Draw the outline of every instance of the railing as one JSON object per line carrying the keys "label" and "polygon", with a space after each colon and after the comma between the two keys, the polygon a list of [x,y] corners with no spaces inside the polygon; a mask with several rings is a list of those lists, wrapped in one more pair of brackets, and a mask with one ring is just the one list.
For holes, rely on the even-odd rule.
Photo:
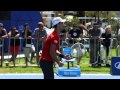
{"label": "railing", "polygon": [[[105,59],[104,55],[105,57],[104,51],[105,53],[105,51],[102,45],[101,41],[106,38],[102,38],[98,39],[99,41],[98,43],[95,38],[94,40],[93,38],[93,42],[91,45],[91,39],[89,38],[83,38],[81,39],[77,39],[73,40],[73,43],[69,43],[69,39],[67,39],[63,41],[62,42],[60,46],[60,48],[69,47],[70,47],[74,44],[76,43],[74,42],[78,43],[82,43],[85,49],[87,49],[89,54],[90,58],[93,58],[93,62],[91,63],[95,63],[98,62],[99,57],[97,56],[100,56],[100,62],[98,63],[101,63],[101,60]],[[9,60],[10,60],[10,55],[11,55],[10,51],[10,47],[11,39],[14,39],[14,46],[15,46],[16,41],[15,39],[19,39],[18,38],[14,38],[14,37],[12,38],[6,38],[8,39],[8,43],[3,43],[4,41],[4,37],[0,42],[0,53],[1,51],[0,56],[1,56],[0,59],[1,59],[0,61],[0,65],[2,68],[3,63]],[[115,38],[108,38],[111,39],[111,44],[109,48],[110,48],[109,57],[110,59],[112,56],[112,52],[111,50],[113,45],[112,44],[113,40],[114,41],[116,42],[118,46],[116,48],[116,55],[119,56],[120,56],[118,52],[120,51],[119,48],[120,50],[120,45],[118,45],[118,40]],[[36,38],[32,38],[31,37],[31,42],[32,42],[31,45],[28,45],[28,48],[31,48],[33,44],[35,47],[36,45],[35,51],[37,51],[40,53],[40,51],[38,51],[38,45],[39,44],[41,43],[37,42],[36,43],[37,39]],[[21,46],[19,52],[17,56],[20,65],[21,58],[20,54],[21,52],[24,58],[25,56],[23,52],[22,53],[23,48]],[[8,47],[7,57],[4,51],[4,44],[8,44],[9,49]],[[23,40],[25,39],[21,37],[19,37],[20,41],[20,45],[21,45]],[[15,52],[13,56],[14,56],[14,59],[16,58],[15,56],[16,52],[15,51],[16,51],[14,47],[14,51]],[[13,60],[14,67],[16,63],[15,61],[14,61]],[[37,63],[37,57],[36,60],[35,64],[37,65],[38,61]],[[28,39],[30,39],[30,38],[28,38],[26,39],[26,43]],[[43,42],[40,44],[42,44],[41,46],[43,47]],[[28,62],[27,60],[26,64],[26,66]],[[66,45],[64,44],[65,42],[66,44]],[[39,56],[38,52],[36,55],[38,54]],[[34,41],[35,41],[34,43],[33,40]],[[91,53],[92,52],[94,53]]]}
{"label": "railing", "polygon": [[[20,59],[21,57],[25,57],[24,53],[23,52],[23,48],[21,47],[23,44],[23,40],[25,40],[25,39],[21,37],[17,38],[13,37],[9,37],[8,39],[7,37],[8,41],[7,43],[4,43],[4,40],[7,38],[3,38],[0,42],[0,53],[1,53],[0,57],[1,55],[0,60],[0,65],[2,68],[3,64],[3,60],[6,64],[8,60],[9,62],[10,60],[10,55],[11,57],[10,48],[12,40],[14,41],[12,47],[13,45],[14,50],[12,51],[14,52],[13,55],[14,53],[13,57],[14,55],[13,59],[14,57],[13,64],[15,66],[16,53],[17,55],[18,60],[19,58],[19,62],[20,64]],[[32,40],[31,41],[31,43],[30,44],[26,44],[25,46],[27,48],[32,48],[33,45],[35,47],[35,51],[37,51],[38,51],[39,47],[38,45],[41,44],[41,50],[43,46],[43,42],[39,43],[37,38],[30,38],[26,38],[26,42],[24,43],[27,43],[28,39]],[[15,49],[16,45],[16,39],[20,40],[19,43],[21,44],[19,45],[20,47],[18,55],[16,52],[16,47]],[[8,44],[8,51],[5,55],[4,52],[5,54],[4,48],[4,44]],[[36,55],[36,64],[38,64],[38,60],[37,59],[40,57],[38,56],[37,58],[37,55],[39,55],[39,51],[38,53],[36,52],[35,56]],[[26,63],[26,67],[28,63],[28,62],[27,60]],[[30,50],[31,53],[31,49]]]}
{"label": "railing", "polygon": [[[100,64],[104,61],[102,60],[105,60],[105,53],[104,55],[105,49],[104,51],[105,48],[102,44],[102,40],[106,39],[104,38],[99,38],[97,42],[96,39],[97,38],[88,38],[84,37],[86,38],[79,39],[81,38],[73,39],[73,41],[74,42],[70,43],[69,42],[70,39],[67,38],[66,40],[62,41],[61,47],[59,48],[63,48],[68,46],[69,47],[70,47],[76,43],[80,43],[83,44],[84,48],[85,49],[87,50],[84,50],[89,52],[90,59],[93,59],[91,63],[92,64],[96,63]],[[107,38],[110,39],[109,54],[109,56],[108,56],[110,60],[112,56],[112,51],[111,50],[113,45],[113,41],[115,41],[117,44],[118,46],[118,42],[116,38]],[[116,49],[118,51],[119,51],[117,47]],[[81,54],[79,52],[76,53]],[[119,47],[120,49],[120,44]]]}

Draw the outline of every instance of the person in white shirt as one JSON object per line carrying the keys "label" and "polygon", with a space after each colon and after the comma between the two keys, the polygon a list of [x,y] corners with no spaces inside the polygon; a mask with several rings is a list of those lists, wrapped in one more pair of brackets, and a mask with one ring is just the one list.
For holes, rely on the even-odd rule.
{"label": "person in white shirt", "polygon": [[105,29],[103,29],[102,25],[102,21],[100,20],[98,21],[100,32],[100,37],[104,32],[105,34]]}
{"label": "person in white shirt", "polygon": [[120,45],[120,28],[118,31],[118,41]]}
{"label": "person in white shirt", "polygon": [[118,31],[118,36],[120,36],[120,28]]}

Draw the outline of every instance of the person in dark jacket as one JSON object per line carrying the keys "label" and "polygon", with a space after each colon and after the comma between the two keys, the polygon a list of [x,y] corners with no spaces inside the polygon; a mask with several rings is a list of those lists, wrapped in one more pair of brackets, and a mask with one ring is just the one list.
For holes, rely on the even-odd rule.
{"label": "person in dark jacket", "polygon": [[98,29],[98,25],[99,27],[98,23],[94,23],[93,26],[93,28],[89,30],[90,46],[90,63],[92,66],[93,67],[100,67],[101,65],[99,62],[99,56],[98,51],[99,53],[99,48],[100,34],[100,29]]}

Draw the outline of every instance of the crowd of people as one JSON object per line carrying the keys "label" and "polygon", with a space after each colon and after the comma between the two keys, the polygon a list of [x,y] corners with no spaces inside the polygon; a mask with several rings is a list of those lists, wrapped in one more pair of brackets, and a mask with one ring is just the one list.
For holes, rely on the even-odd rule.
{"label": "crowd of people", "polygon": [[[8,33],[3,25],[3,23],[0,23],[0,42],[2,46],[3,43],[5,38],[9,38],[9,50],[12,56],[9,60],[9,62],[13,61],[14,63],[14,67],[15,65],[15,61],[18,54],[20,50],[20,39],[22,38],[23,40],[23,48],[25,56],[25,60],[26,66],[28,66],[28,62],[32,63],[30,64],[34,63],[32,61],[35,54],[36,52],[36,58],[37,56],[36,63],[39,64],[39,53],[42,49],[42,47],[47,36],[47,34],[45,30],[43,29],[44,25],[42,22],[38,22],[38,28],[35,28],[34,32],[33,33],[31,29],[30,31],[30,27],[28,23],[25,23],[23,29],[22,33],[19,32],[15,26],[10,27],[10,29]],[[2,49],[1,50],[1,58],[2,56],[1,60],[4,60],[4,51],[2,51]],[[32,39],[35,38],[35,41],[33,45]],[[31,57],[29,61],[28,59],[30,55],[31,52]],[[0,48],[5,48],[4,47],[4,44],[3,47]],[[22,37],[20,37],[20,33],[21,35]]]}
{"label": "crowd of people", "polygon": [[[59,32],[61,38],[60,39],[61,41],[66,40],[69,44],[70,46],[78,42],[83,43],[84,39],[84,37],[88,37],[89,39],[89,50],[88,50],[90,54],[90,63],[92,67],[101,67],[101,64],[103,60],[101,60],[100,53],[100,48],[102,44],[105,49],[106,47],[106,54],[105,65],[106,67],[110,67],[110,65],[108,62],[110,49],[111,39],[109,38],[112,38],[111,30],[111,26],[109,25],[108,25],[104,28],[102,28],[102,21],[100,20],[97,22],[91,23],[91,25],[87,26],[86,27],[85,21],[80,25],[76,24],[78,23],[73,22],[73,24],[72,28],[68,30],[66,25],[64,25],[64,28],[63,28],[59,26],[60,29],[64,29]],[[39,56],[40,58],[42,53],[46,53],[46,56],[48,52],[44,52],[42,51],[43,49],[44,44],[48,36],[46,30],[44,30],[44,25],[42,22],[38,22],[38,28],[35,28],[34,32],[33,33],[31,29],[30,31],[30,27],[28,23],[25,23],[24,26],[22,33],[19,32],[19,30],[17,30],[15,26],[12,26],[9,31],[8,33],[2,23],[0,23],[0,40],[1,45],[3,42],[1,41],[5,38],[10,38],[10,47],[9,49],[12,56],[9,62],[13,61],[15,63],[16,58],[20,50],[20,34],[22,34],[23,42],[23,48],[25,56],[25,62],[27,67],[29,62],[32,64],[33,64],[33,58],[35,55],[36,52],[36,62],[39,66]],[[79,65],[82,57],[78,55],[77,60],[77,65]],[[4,60],[4,51],[3,53],[1,52],[2,53],[1,56],[2,60]],[[32,38],[35,38],[35,41],[33,45]],[[53,26],[53,28],[56,28],[58,26]],[[106,38],[104,39],[99,39],[101,38]],[[51,54],[53,54],[54,55],[52,51]],[[31,57],[30,57],[30,53],[31,53]],[[29,60],[29,56],[30,58],[30,60]],[[41,50],[42,52],[40,52]],[[44,57],[43,55],[42,57]],[[56,42],[57,44],[57,41]],[[53,43],[54,45],[54,42]]]}
{"label": "crowd of people", "polygon": [[[77,23],[73,23],[72,29],[71,29],[65,33],[66,35],[66,39],[70,46],[78,42],[83,44],[84,46],[85,39],[83,38],[89,38],[87,39],[89,46],[88,52],[90,53],[90,63],[92,67],[101,67],[101,65],[103,62],[105,62],[105,66],[108,67],[110,67],[110,63],[108,62],[110,49],[112,36],[111,31],[111,25],[106,25],[106,26],[104,29],[102,26],[102,21],[100,20],[97,22],[92,22],[91,25],[87,26],[86,25],[84,20],[83,23],[80,25],[75,24]],[[103,46],[104,49],[106,49],[106,54],[105,61],[104,61],[103,60],[104,52],[101,52],[101,46]],[[78,55],[77,60],[77,65],[81,64],[80,63],[80,59],[81,61],[82,56]],[[101,58],[100,54],[102,53],[103,56]]]}

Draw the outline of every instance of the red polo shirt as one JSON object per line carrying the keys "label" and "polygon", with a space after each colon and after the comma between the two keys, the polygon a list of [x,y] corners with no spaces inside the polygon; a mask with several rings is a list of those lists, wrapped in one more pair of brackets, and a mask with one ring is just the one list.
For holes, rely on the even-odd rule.
{"label": "red polo shirt", "polygon": [[42,54],[40,58],[40,60],[48,61],[49,62],[53,62],[53,60],[50,54],[50,48],[51,44],[54,44],[56,46],[56,50],[59,50],[59,46],[60,40],[59,34],[54,30],[47,38],[45,42],[42,50]]}

